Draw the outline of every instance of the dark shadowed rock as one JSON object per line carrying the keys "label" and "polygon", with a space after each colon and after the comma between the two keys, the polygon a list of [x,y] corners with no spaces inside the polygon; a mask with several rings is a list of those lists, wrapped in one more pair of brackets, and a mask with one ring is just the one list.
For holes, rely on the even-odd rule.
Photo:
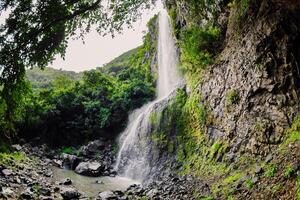
{"label": "dark shadowed rock", "polygon": [[40,196],[40,198],[39,196],[40,200],[56,200],[54,198],[46,196]]}
{"label": "dark shadowed rock", "polygon": [[66,178],[63,182],[63,185],[71,185],[72,184],[72,180],[67,178],[67,180]]}
{"label": "dark shadowed rock", "polygon": [[32,199],[34,199],[34,197],[33,193],[31,193],[27,191],[22,193],[21,194],[19,198],[22,199],[26,200],[25,199],[27,200]]}
{"label": "dark shadowed rock", "polygon": [[76,189],[72,188],[62,188],[60,193],[64,200],[78,199],[81,195]]}
{"label": "dark shadowed rock", "polygon": [[46,196],[50,196],[51,194],[51,190],[48,188],[41,188],[39,192],[41,193],[39,194]]}
{"label": "dark shadowed rock", "polygon": [[82,160],[77,157],[78,156],[63,153],[61,156],[62,162],[62,166],[66,168],[74,170],[80,162]]}
{"label": "dark shadowed rock", "polygon": [[105,144],[102,140],[95,140],[90,142],[86,145],[81,148],[81,152],[83,156],[90,156],[94,154],[99,151],[104,149],[106,145]]}

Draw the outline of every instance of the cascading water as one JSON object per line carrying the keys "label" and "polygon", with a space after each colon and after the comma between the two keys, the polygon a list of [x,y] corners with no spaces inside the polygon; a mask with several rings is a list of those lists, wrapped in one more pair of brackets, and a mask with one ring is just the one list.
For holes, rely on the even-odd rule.
{"label": "cascading water", "polygon": [[134,111],[130,116],[128,126],[121,135],[120,142],[120,149],[118,154],[115,168],[120,175],[138,180],[143,182],[153,171],[153,162],[155,156],[152,143],[149,134],[151,134],[151,124],[150,119],[151,113],[160,107],[167,104],[170,99],[170,96],[178,86],[182,80],[177,70],[177,56],[175,42],[172,36],[168,15],[166,10],[161,10],[159,18],[159,26],[158,49],[158,70],[157,93],[157,99],[145,105],[141,108]]}

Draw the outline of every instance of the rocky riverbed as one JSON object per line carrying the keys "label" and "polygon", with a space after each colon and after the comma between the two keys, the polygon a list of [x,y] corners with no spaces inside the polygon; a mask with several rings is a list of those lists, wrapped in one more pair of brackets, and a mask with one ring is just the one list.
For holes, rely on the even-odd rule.
{"label": "rocky riverbed", "polygon": [[172,174],[163,177],[146,185],[142,185],[132,180],[116,176],[113,166],[115,160],[115,156],[113,152],[113,145],[109,142],[100,140],[96,140],[88,143],[88,144],[71,153],[60,153],[47,147],[46,145],[34,146],[30,144],[18,145],[13,145],[14,153],[8,154],[2,154],[2,160],[0,166],[0,199],[40,199],[44,200],[59,199],[193,199],[195,195],[191,188],[198,184],[200,192],[209,194],[210,191],[206,184],[199,183],[195,184],[195,180],[191,177],[178,177]]}

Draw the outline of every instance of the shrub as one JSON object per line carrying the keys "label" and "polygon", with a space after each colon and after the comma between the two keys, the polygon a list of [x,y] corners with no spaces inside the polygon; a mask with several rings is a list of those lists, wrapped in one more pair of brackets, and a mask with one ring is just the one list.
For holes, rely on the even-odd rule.
{"label": "shrub", "polygon": [[28,159],[24,153],[19,152],[16,152],[12,153],[0,153],[0,165],[3,165],[8,168],[14,167],[22,163]]}
{"label": "shrub", "polygon": [[220,34],[220,29],[213,27],[203,28],[196,26],[192,26],[186,30],[181,33],[181,37],[180,45],[182,50],[181,59],[183,66],[183,70],[192,72],[197,70],[198,68],[205,69],[209,65],[213,64],[214,59],[213,58],[217,44],[218,39]]}
{"label": "shrub", "polygon": [[74,153],[74,149],[71,147],[63,147],[59,150],[59,154],[64,154],[62,153],[69,154],[73,154]]}

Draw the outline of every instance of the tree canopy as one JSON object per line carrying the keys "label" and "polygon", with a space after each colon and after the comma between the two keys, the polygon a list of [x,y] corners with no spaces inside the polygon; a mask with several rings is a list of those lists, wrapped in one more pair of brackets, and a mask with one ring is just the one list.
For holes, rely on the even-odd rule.
{"label": "tree canopy", "polygon": [[154,0],[125,0],[119,1],[113,0],[111,1],[91,0],[0,0],[0,13],[7,12],[10,14],[0,28],[0,111],[5,120],[0,120],[6,122],[0,124],[4,133],[9,136],[12,128],[9,122],[13,120],[16,115],[17,109],[16,109],[22,100],[22,94],[27,92],[28,85],[24,79],[26,67],[36,67],[44,68],[49,62],[53,61],[54,55],[59,54],[63,57],[67,46],[67,42],[70,37],[84,38],[82,37],[93,28],[101,34],[111,33],[113,36],[116,32],[120,32],[125,25],[130,26],[139,16],[142,9],[149,8],[154,2]]}

